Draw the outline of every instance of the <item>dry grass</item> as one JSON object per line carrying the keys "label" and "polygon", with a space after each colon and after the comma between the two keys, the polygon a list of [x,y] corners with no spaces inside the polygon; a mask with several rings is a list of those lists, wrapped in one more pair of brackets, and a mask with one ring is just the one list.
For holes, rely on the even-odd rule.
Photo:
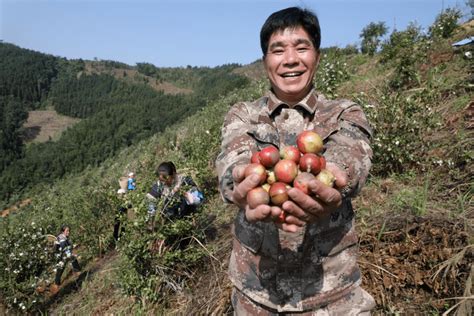
{"label": "dry grass", "polygon": [[34,111],[30,111],[27,120],[23,126],[25,130],[24,138],[27,143],[32,142],[45,142],[49,140],[54,141],[58,139],[63,131],[79,122],[81,120],[79,119],[61,115],[53,110],[38,110]]}

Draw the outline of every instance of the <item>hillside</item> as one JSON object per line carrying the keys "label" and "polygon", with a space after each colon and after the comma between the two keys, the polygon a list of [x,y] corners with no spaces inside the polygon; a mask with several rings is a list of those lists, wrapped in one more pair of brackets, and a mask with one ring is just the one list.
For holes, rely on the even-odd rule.
{"label": "hillside", "polygon": [[86,75],[95,74],[108,74],[120,80],[124,80],[133,83],[144,83],[148,85],[157,91],[160,91],[166,94],[170,94],[174,95],[179,94],[188,94],[194,92],[189,88],[182,88],[178,87],[172,83],[164,81],[161,81],[157,79],[139,72],[137,69],[134,69],[126,66],[122,68],[118,65],[114,67],[108,67],[106,63],[102,62],[94,62],[90,61],[85,63],[85,68],[84,72]]}
{"label": "hillside", "polygon": [[[226,275],[231,246],[230,226],[236,211],[234,206],[223,204],[218,194],[214,162],[219,151],[220,133],[224,115],[232,104],[244,100],[255,100],[269,87],[266,81],[257,79],[248,84],[225,90],[217,97],[209,99],[195,111],[149,136],[132,142],[97,164],[46,183],[37,183],[27,191],[31,202],[10,215],[0,219],[0,267],[0,291],[4,312],[12,314],[27,310],[33,313],[60,314],[124,314],[231,315],[230,293],[231,285]],[[473,62],[461,52],[454,52],[451,43],[469,34],[474,36],[474,29],[470,28],[446,38],[434,35],[424,36],[411,29],[392,34],[380,51],[372,56],[333,48],[325,51],[316,78],[316,87],[330,98],[347,97],[362,105],[375,131],[373,168],[368,182],[354,202],[361,255],[359,261],[363,275],[363,285],[377,300],[376,315],[468,315],[472,312],[474,268],[473,230],[474,226],[472,146],[473,142]],[[159,225],[156,232],[148,232],[146,223],[147,207],[144,197],[154,179],[153,171],[159,162],[173,160],[180,170],[192,175],[206,194],[206,202],[192,221],[178,221],[171,226]],[[57,233],[58,227],[65,221],[72,226],[71,234],[84,269],[80,276],[74,277],[67,269],[62,287],[56,296],[49,292],[55,262],[44,236]],[[129,202],[132,206],[125,223],[125,235],[116,245],[113,241],[112,230],[117,208]],[[138,190],[126,195],[125,202],[117,198],[118,178],[132,171],[137,174]],[[179,235],[192,236],[186,249],[170,248],[165,251],[156,246],[160,238]],[[258,62],[235,71],[257,78]],[[96,124],[106,125],[115,111],[109,110]],[[155,68],[142,64],[142,71],[156,76]],[[187,78],[175,78],[174,85],[181,86]],[[199,73],[209,76],[210,69],[201,69]],[[162,76],[171,78],[174,73],[164,71]],[[180,69],[188,75],[193,69]],[[115,82],[108,77],[104,82]]]}
{"label": "hillside", "polygon": [[8,43],[0,43],[0,121],[4,134],[0,135],[1,148],[0,155],[0,208],[6,208],[29,197],[28,191],[38,184],[46,184],[71,174],[77,174],[89,167],[97,166],[123,149],[164,130],[169,126],[200,110],[206,102],[215,99],[233,89],[245,86],[248,82],[247,78],[231,73],[238,65],[226,65],[218,67],[160,68],[143,63],[132,66],[112,61],[97,61],[71,60],[24,49]]}

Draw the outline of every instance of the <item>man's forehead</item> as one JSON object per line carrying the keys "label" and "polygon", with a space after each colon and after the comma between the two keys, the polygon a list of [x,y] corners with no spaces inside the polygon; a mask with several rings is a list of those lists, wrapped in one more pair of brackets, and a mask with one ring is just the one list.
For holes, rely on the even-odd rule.
{"label": "man's forehead", "polygon": [[307,32],[301,27],[289,27],[287,28],[278,30],[273,33],[270,38],[270,42],[276,41],[280,41],[283,37],[287,38],[288,36],[291,37],[291,40],[294,41],[310,40],[310,38]]}

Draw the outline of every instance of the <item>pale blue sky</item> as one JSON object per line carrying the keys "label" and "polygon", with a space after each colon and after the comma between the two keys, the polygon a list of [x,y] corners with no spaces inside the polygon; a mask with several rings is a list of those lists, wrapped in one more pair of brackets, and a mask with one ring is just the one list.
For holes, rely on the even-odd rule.
{"label": "pale blue sky", "polygon": [[360,43],[359,35],[362,29],[371,22],[384,21],[391,31],[394,25],[400,30],[405,28],[409,22],[414,21],[426,29],[443,8],[456,7],[468,14],[465,0],[242,0],[83,0],[0,0],[0,39],[18,46],[62,57],[90,59],[96,58],[120,61],[132,65],[138,62],[148,62],[160,67],[191,66],[214,66],[230,63],[248,64],[261,57],[259,42],[259,33],[261,25],[272,12],[291,6],[307,7],[318,14],[322,31],[322,47]]}

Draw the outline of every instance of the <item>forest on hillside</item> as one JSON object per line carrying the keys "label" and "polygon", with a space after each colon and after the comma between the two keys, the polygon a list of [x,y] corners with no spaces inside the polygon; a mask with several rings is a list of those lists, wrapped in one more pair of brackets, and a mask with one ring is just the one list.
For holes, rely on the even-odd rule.
{"label": "forest on hillside", "polygon": [[[5,206],[19,200],[25,191],[37,184],[50,183],[67,175],[80,172],[86,168],[98,166],[108,158],[112,157],[122,149],[162,131],[173,124],[203,108],[206,103],[223,95],[234,89],[241,88],[248,83],[248,78],[231,73],[239,65],[231,64],[213,68],[199,67],[188,69],[160,69],[153,66],[153,71],[144,71],[140,63],[137,67],[139,73],[146,73],[142,79],[131,82],[119,79],[107,73],[106,69],[128,69],[133,67],[109,61],[97,61],[104,69],[104,73],[86,74],[84,60],[69,60],[24,49],[11,44],[0,43],[0,97],[2,132],[1,137],[2,151],[0,155],[0,205]],[[83,119],[80,123],[64,132],[59,141],[24,145],[23,126],[29,111],[51,106],[57,113]],[[191,89],[193,93],[172,95],[154,89],[147,84],[147,80],[165,80]]]}
{"label": "forest on hillside", "polygon": [[[220,150],[221,129],[225,113],[237,102],[257,99],[269,88],[267,80],[251,80],[234,74],[246,72],[246,67],[232,64],[211,69],[190,67],[168,71],[143,62],[135,66],[140,76],[131,81],[121,80],[108,73],[86,73],[86,62],[52,58],[50,62],[38,62],[39,77],[25,70],[24,85],[10,86],[7,94],[1,96],[2,116],[2,146],[9,150],[2,152],[3,169],[1,175],[5,202],[25,198],[0,221],[0,313],[65,314],[165,314],[232,315],[230,297],[232,286],[226,274],[231,246],[231,226],[236,210],[233,205],[224,205],[217,191],[217,179],[214,162]],[[367,184],[354,202],[361,257],[362,285],[376,300],[375,315],[470,315],[473,303],[474,257],[473,169],[474,69],[471,46],[456,48],[451,44],[474,35],[474,21],[460,24],[460,11],[448,9],[441,13],[426,31],[414,23],[403,30],[395,30],[388,35],[384,22],[371,23],[361,31],[362,46],[322,48],[321,62],[314,81],[319,91],[329,98],[348,98],[362,106],[373,128],[373,165]],[[192,175],[206,199],[194,216],[169,223],[158,215],[154,231],[149,229],[148,206],[144,198],[155,180],[154,170],[160,161],[174,161],[179,171]],[[81,118],[81,122],[63,134],[58,141],[25,146],[21,141],[21,126],[28,110],[52,105],[58,112]],[[83,271],[77,278],[68,267],[59,293],[50,291],[58,261],[46,236],[56,234],[63,223],[70,224]],[[192,94],[169,95],[149,88],[146,81],[163,80],[193,90]],[[137,189],[121,198],[117,195],[118,178],[131,171],[137,175]],[[121,218],[125,232],[117,243],[111,234],[120,207],[128,208]],[[132,67],[105,60],[97,69],[112,67],[122,73]],[[6,43],[9,56],[34,53]],[[44,65],[54,65],[56,72],[43,69]],[[162,247],[162,240],[172,240],[168,247]],[[17,97],[28,94],[37,101]],[[49,56],[35,52],[40,60]],[[46,86],[33,85],[39,81],[46,82]],[[188,101],[193,108],[180,106]],[[258,69],[256,62],[249,74]]]}

